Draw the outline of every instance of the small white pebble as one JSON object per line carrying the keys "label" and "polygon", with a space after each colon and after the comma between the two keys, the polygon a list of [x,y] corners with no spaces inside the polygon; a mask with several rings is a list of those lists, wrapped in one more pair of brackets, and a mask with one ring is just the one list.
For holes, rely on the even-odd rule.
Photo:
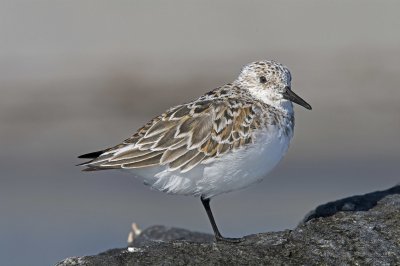
{"label": "small white pebble", "polygon": [[128,249],[128,252],[134,253],[135,252],[139,252],[142,250],[140,248],[134,247],[128,247],[127,251]]}

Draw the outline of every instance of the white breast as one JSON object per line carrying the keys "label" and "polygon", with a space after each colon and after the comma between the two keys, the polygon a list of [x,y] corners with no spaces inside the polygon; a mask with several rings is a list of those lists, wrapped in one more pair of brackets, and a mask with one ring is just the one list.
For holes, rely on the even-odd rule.
{"label": "white breast", "polygon": [[243,188],[260,181],[276,166],[283,157],[289,147],[290,138],[280,134],[279,130],[269,131],[259,132],[256,137],[254,143],[241,150],[235,151],[227,155],[211,165],[206,167],[204,171],[204,177],[197,185],[203,188],[203,194],[207,197],[212,197],[219,194]]}
{"label": "white breast", "polygon": [[279,162],[287,151],[291,137],[285,135],[277,128],[269,128],[269,131],[264,130],[256,135],[252,144],[238,150],[233,151],[205,164],[199,165],[185,174],[178,171],[170,171],[164,166],[132,170],[133,174],[141,179],[153,188],[167,193],[210,197],[246,187],[253,183],[261,181]]}

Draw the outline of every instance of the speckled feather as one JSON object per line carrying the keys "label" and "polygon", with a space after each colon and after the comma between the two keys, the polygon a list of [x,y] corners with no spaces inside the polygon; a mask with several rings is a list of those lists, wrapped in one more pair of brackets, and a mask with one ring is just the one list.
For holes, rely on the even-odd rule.
{"label": "speckled feather", "polygon": [[[122,168],[126,169],[147,167],[157,165],[168,165],[171,170],[188,171],[200,163],[208,162],[210,158],[220,157],[233,150],[239,149],[253,142],[254,130],[282,123],[283,115],[275,108],[253,98],[250,94],[234,84],[227,84],[202,96],[195,101],[174,107],[150,121],[136,132],[132,137],[127,139],[120,144],[107,150],[99,157],[85,164],[89,170],[96,170]],[[284,133],[289,134],[293,127],[293,116],[290,123]]]}

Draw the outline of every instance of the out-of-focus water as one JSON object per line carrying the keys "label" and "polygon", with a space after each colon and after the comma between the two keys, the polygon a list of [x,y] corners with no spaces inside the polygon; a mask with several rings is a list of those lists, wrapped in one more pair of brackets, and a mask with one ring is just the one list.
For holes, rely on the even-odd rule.
{"label": "out-of-focus water", "polygon": [[0,214],[0,265],[50,265],[68,256],[94,254],[109,248],[124,246],[132,221],[143,228],[156,224],[182,227],[198,231],[211,232],[209,223],[199,200],[191,197],[173,196],[150,190],[128,175],[117,171],[86,173],[79,172],[77,155],[114,145],[127,137],[148,120],[171,106],[197,97],[213,88],[233,80],[243,64],[259,59],[275,59],[290,67],[293,78],[293,89],[313,106],[312,112],[296,106],[296,122],[295,137],[285,159],[262,184],[215,198],[211,204],[221,231],[229,237],[265,231],[293,228],[309,210],[321,203],[343,197],[389,187],[399,182],[398,167],[400,147],[400,66],[399,3],[389,1],[338,1],[332,2],[306,1],[198,2],[181,1],[174,5],[162,2],[89,1],[77,3],[69,1],[3,1],[0,5],[0,125]]}

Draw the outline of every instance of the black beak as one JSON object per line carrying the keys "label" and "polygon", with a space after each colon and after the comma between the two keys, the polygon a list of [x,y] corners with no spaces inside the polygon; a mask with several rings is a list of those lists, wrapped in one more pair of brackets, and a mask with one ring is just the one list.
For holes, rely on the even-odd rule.
{"label": "black beak", "polygon": [[286,89],[284,93],[283,94],[283,98],[290,101],[298,104],[309,110],[313,109],[312,108],[311,105],[310,105],[304,100],[299,96],[293,92],[290,88],[291,87],[286,87]]}

